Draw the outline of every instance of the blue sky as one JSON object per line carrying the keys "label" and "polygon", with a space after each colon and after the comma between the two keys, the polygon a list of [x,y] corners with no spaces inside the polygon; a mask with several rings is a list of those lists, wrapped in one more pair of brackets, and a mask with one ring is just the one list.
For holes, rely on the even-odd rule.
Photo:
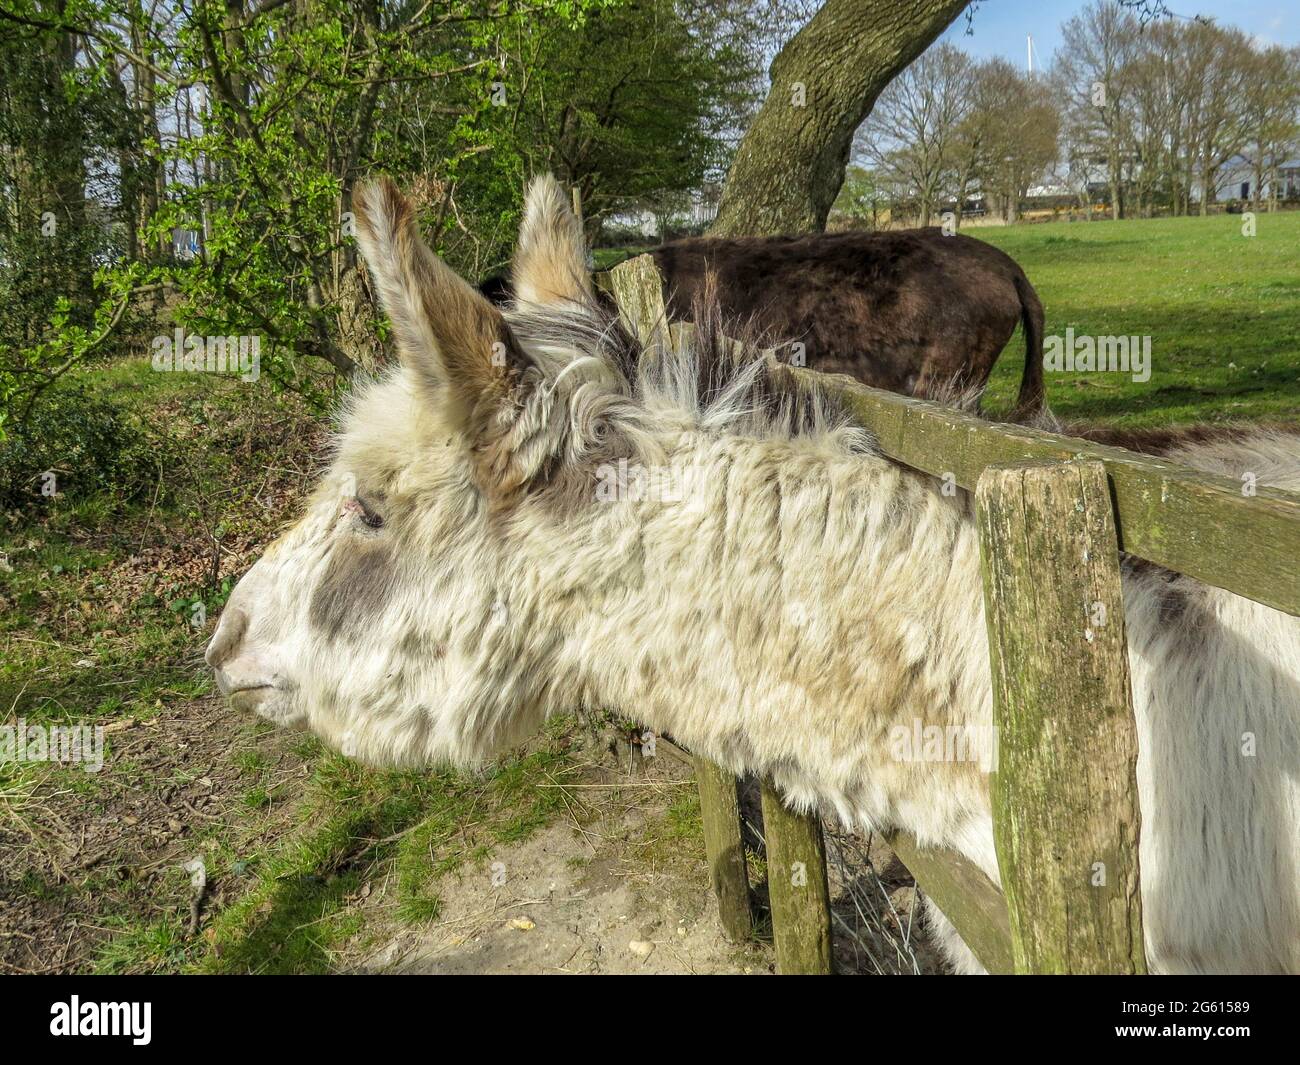
{"label": "blue sky", "polygon": [[[1045,66],[1060,43],[1060,25],[1086,6],[1085,0],[984,0],[974,14],[970,36],[966,36],[967,22],[965,15],[960,16],[941,38],[977,58],[1001,56],[1024,68],[1026,60],[1026,36],[1032,34],[1036,51],[1035,66],[1040,62]],[[1300,44],[1300,4],[1293,0],[1167,0],[1167,6],[1178,15],[1204,15],[1213,18],[1221,25],[1233,25],[1265,42],[1292,46]]]}

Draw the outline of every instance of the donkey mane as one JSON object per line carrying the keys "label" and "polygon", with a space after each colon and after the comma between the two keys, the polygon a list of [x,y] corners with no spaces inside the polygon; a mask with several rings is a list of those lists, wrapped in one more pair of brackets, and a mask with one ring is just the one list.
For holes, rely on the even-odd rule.
{"label": "donkey mane", "polygon": [[[664,329],[648,344],[641,343],[607,302],[593,299],[571,307],[511,304],[505,317],[526,350],[539,359],[558,360],[560,366],[602,365],[616,367],[636,424],[647,411],[658,417],[676,416],[687,419],[697,430],[756,438],[816,438],[845,454],[875,452],[872,433],[858,424],[838,393],[808,375],[798,376],[771,354],[767,336],[752,320],[736,321],[725,318],[713,275],[695,296],[688,344],[680,347],[667,343]],[[1266,436],[1300,434],[1300,423],[1205,423],[1153,428],[1130,428],[1062,420],[1048,408],[1001,417],[981,407],[984,389],[953,384],[937,389],[929,401],[992,422],[1003,422],[1155,456],[1177,456],[1198,468],[1219,473],[1220,465],[1209,457],[1224,445]]]}
{"label": "donkey mane", "polygon": [[869,432],[857,426],[836,395],[816,384],[801,382],[768,353],[764,334],[748,322],[726,321],[712,280],[696,295],[689,342],[679,347],[668,342],[665,329],[647,345],[635,338],[619,315],[597,299],[572,307],[517,304],[506,311],[506,320],[526,351],[540,360],[560,360],[559,376],[588,364],[615,367],[633,409],[660,418],[681,417],[698,430],[716,434],[726,433],[753,438],[827,438],[847,453],[871,449]]}

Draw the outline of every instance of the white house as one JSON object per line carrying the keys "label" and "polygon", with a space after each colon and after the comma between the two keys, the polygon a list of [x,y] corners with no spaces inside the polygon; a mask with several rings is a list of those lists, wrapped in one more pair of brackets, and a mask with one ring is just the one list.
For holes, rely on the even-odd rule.
{"label": "white house", "polygon": [[[1221,166],[1216,176],[1216,187],[1214,191],[1214,202],[1222,202],[1254,199],[1256,191],[1254,187],[1256,176],[1253,162],[1241,155],[1235,155]],[[1278,199],[1300,196],[1300,157],[1283,162],[1278,169]],[[1259,195],[1263,198],[1270,198],[1269,177],[1267,172]]]}

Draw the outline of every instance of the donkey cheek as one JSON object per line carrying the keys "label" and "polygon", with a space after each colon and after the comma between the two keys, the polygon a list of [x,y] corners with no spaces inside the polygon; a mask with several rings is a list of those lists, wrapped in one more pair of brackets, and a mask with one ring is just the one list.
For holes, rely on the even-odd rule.
{"label": "donkey cheek", "polygon": [[386,546],[359,543],[338,546],[332,553],[323,576],[310,601],[309,616],[310,626],[331,641],[343,637],[353,637],[371,631],[396,589],[396,567],[391,549]]}

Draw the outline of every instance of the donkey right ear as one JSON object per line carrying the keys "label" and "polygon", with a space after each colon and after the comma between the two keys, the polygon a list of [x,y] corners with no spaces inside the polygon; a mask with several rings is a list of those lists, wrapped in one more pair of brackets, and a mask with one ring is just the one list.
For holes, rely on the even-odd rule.
{"label": "donkey right ear", "polygon": [[513,403],[530,362],[510,332],[501,313],[435,255],[419,235],[413,207],[389,178],[357,186],[353,194],[359,245],[377,285],[380,299],[392,322],[401,359],[417,373],[428,394],[444,405],[450,400],[452,414],[462,430],[473,432],[485,425],[502,406]]}
{"label": "donkey right ear", "polygon": [[525,198],[525,210],[512,270],[515,292],[519,301],[537,304],[566,303],[589,304],[594,297],[587,267],[587,247],[581,224],[559,184],[551,174],[536,176],[530,183]]}

